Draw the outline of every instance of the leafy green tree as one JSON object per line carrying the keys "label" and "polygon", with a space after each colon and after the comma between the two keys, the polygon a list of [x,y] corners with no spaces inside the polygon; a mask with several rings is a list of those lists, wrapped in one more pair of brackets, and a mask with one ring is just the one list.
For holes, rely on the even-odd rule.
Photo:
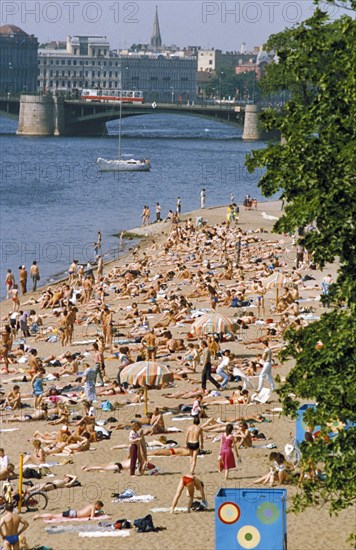
{"label": "leafy green tree", "polygon": [[228,67],[220,69],[215,77],[210,80],[206,87],[206,94],[217,96],[220,98],[234,97],[238,100],[244,100],[248,99],[253,100],[257,100],[259,96],[259,85],[254,71],[248,72],[242,74],[236,75],[234,69]]}
{"label": "leafy green tree", "polygon": [[[356,422],[355,345],[355,204],[355,79],[355,21],[348,15],[330,23],[326,13],[317,8],[312,18],[297,26],[269,38],[266,50],[276,49],[279,63],[268,66],[262,87],[269,93],[289,90],[289,99],[280,109],[263,111],[261,123],[267,130],[278,129],[283,137],[282,143],[271,143],[263,150],[254,151],[246,161],[250,171],[260,168],[266,168],[259,185],[264,195],[269,197],[279,192],[286,202],[284,214],[274,226],[279,233],[290,232],[313,225],[315,229],[306,233],[303,243],[321,268],[328,262],[339,261],[338,279],[330,289],[328,308],[318,321],[299,331],[290,330],[284,335],[287,343],[282,358],[293,357],[296,362],[279,391],[285,413],[294,415],[302,400],[312,400],[318,404],[316,408],[308,411],[307,422],[313,426],[321,425],[321,436],[312,444],[302,443],[304,464],[324,463],[325,480],[306,482],[294,501],[296,511],[307,506],[329,501],[331,512],[337,512],[356,502],[356,478],[353,465],[356,457],[356,429],[347,423]],[[329,439],[326,434],[330,431],[330,421],[339,421],[348,425],[348,429],[339,431],[337,436]]]}

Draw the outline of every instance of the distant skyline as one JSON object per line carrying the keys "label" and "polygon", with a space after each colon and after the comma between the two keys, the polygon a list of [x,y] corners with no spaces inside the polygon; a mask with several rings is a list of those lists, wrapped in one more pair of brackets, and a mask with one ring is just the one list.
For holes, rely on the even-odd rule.
{"label": "distant skyline", "polygon": [[[311,16],[314,8],[312,0],[279,0],[243,1],[159,0],[119,0],[67,0],[2,0],[0,8],[0,25],[11,24],[19,26],[27,33],[36,35],[40,43],[56,40],[65,40],[68,35],[103,35],[108,38],[112,49],[127,49],[134,43],[149,44],[152,33],[156,4],[158,8],[159,21],[163,44],[167,46],[174,44],[180,47],[189,46],[200,46],[204,49],[214,48],[225,51],[240,50],[241,44],[246,43],[247,50],[264,43],[270,35],[281,31]],[[331,14],[332,20],[338,17],[344,12],[340,7],[321,5]]]}

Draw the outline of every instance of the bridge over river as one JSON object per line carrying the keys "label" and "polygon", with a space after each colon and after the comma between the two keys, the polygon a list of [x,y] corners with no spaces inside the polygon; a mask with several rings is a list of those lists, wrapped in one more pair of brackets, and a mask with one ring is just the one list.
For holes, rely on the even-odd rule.
{"label": "bridge over river", "polygon": [[[52,135],[60,136],[65,135],[103,135],[106,129],[106,122],[120,118],[120,104],[116,102],[85,101],[78,99],[67,99],[63,96],[36,94],[29,94],[18,96],[6,95],[0,96],[0,114],[17,119],[18,123],[17,134],[41,136]],[[252,140],[261,139],[262,135],[258,122],[259,106],[254,104],[238,105],[220,104],[222,105],[188,102],[190,103],[164,103],[122,104],[122,118],[145,115],[158,114],[169,114],[189,116],[195,116],[217,120],[229,124],[243,126],[243,139]]]}

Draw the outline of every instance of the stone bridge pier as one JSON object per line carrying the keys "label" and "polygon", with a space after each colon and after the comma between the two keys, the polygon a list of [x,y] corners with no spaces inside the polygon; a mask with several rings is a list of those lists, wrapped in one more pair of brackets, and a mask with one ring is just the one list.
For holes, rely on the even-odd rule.
{"label": "stone bridge pier", "polygon": [[244,126],[242,138],[244,140],[261,140],[264,136],[264,132],[260,126],[258,118],[260,110],[260,106],[257,104],[246,104]]}
{"label": "stone bridge pier", "polygon": [[104,122],[92,121],[75,122],[71,121],[63,97],[59,96],[43,95],[21,95],[20,100],[19,121],[17,131],[17,135],[46,136],[77,135],[93,136],[103,135],[106,131],[106,126]]}

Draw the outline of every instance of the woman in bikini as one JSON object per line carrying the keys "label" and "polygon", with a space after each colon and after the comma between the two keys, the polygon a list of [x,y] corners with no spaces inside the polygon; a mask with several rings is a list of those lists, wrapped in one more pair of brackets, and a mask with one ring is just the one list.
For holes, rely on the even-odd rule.
{"label": "woman in bikini", "polygon": [[147,449],[148,456],[190,456],[190,452],[189,449],[181,447],[172,447],[170,448],[164,448],[153,450]]}
{"label": "woman in bikini", "polygon": [[201,502],[204,507],[208,509],[208,504],[207,502],[203,483],[195,476],[191,474],[187,474],[182,476],[177,488],[177,491],[173,501],[171,509],[171,513],[174,513],[176,507],[178,503],[180,497],[184,489],[186,488],[188,495],[188,503],[187,510],[189,514],[194,500],[195,490],[197,490],[200,492],[202,500]]}
{"label": "woman in bikini", "polygon": [[33,442],[34,450],[34,454],[32,455],[26,455],[24,458],[24,464],[29,463],[42,464],[46,462],[46,454],[43,448],[42,449],[42,444],[40,440],[36,439]]}
{"label": "woman in bikini", "polygon": [[252,438],[251,433],[246,422],[240,422],[238,426],[238,428],[235,433],[235,436],[238,447],[239,448],[243,447],[246,448],[252,447]]}
{"label": "woman in bikini", "polygon": [[11,329],[10,325],[5,325],[4,330],[1,337],[1,353],[5,366],[3,370],[5,374],[9,373],[9,354],[11,350],[13,341],[13,338]]}

